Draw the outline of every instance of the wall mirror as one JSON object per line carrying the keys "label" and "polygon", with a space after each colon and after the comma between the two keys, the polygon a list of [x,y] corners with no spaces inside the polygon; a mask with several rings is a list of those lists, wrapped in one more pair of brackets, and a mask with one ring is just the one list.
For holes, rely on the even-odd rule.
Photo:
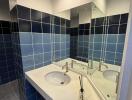
{"label": "wall mirror", "polygon": [[[54,25],[53,30],[55,33],[60,32],[60,34],[54,34],[53,36],[54,38],[53,43],[54,47],[53,47],[53,62],[58,65],[62,67],[68,64],[70,70],[74,71],[88,77],[94,86],[99,90],[101,95],[107,100],[116,100],[119,82],[120,71],[121,67],[124,45],[126,31],[128,16],[128,11],[119,10],[119,6],[117,2],[118,0],[113,1],[113,0],[110,1],[106,0],[106,8],[104,13],[96,4],[97,3],[91,3],[80,6],[60,13],[64,14],[65,13],[70,16],[69,19],[60,19],[61,26],[59,29],[58,25]],[[125,0],[120,2],[122,4],[126,2]],[[67,48],[66,51],[63,51],[63,48]],[[55,58],[57,58],[57,57],[54,56],[58,56],[58,58],[58,59],[54,59]],[[113,9],[115,9],[115,12],[113,12]],[[112,6],[114,4],[114,7]],[[111,6],[113,7],[112,9]],[[59,42],[58,40],[59,37]]]}

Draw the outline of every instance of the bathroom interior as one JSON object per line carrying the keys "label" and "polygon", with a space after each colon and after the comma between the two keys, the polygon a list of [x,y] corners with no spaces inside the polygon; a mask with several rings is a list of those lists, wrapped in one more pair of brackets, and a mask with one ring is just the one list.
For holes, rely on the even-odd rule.
{"label": "bathroom interior", "polygon": [[131,30],[132,22],[132,0],[0,0],[0,100],[132,100],[132,63],[131,59],[132,43],[132,28]]}

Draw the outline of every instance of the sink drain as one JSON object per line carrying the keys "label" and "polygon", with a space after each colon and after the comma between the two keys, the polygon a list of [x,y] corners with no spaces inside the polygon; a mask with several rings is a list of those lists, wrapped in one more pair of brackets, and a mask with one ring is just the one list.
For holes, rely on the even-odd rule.
{"label": "sink drain", "polygon": [[107,97],[110,98],[110,96],[111,95],[107,94]]}
{"label": "sink drain", "polygon": [[64,84],[64,82],[59,83],[62,84]]}

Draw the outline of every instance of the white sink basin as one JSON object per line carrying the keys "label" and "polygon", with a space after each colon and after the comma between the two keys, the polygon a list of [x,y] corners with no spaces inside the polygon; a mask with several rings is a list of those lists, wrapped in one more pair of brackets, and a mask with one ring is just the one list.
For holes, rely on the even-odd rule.
{"label": "white sink basin", "polygon": [[45,75],[45,79],[50,83],[54,85],[60,86],[68,84],[70,81],[70,77],[66,74],[62,73],[64,72],[55,71],[53,72],[51,72]]}
{"label": "white sink basin", "polygon": [[107,70],[103,72],[103,74],[104,78],[105,78],[112,81],[116,82],[116,79],[119,73],[119,72],[112,70]]}

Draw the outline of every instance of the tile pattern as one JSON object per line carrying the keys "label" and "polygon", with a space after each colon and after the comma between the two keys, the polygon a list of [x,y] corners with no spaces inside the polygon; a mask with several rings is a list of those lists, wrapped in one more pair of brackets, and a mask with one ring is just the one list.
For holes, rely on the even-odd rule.
{"label": "tile pattern", "polygon": [[[40,12],[32,9],[21,7],[23,6],[18,6],[18,13],[19,31],[20,43],[22,59],[23,66],[24,70],[28,70],[44,66],[45,65],[50,64],[52,61],[52,59],[59,60],[69,57],[70,45],[70,35],[66,33],[67,26],[68,20],[55,16],[46,13]],[[26,10],[23,12],[27,13],[27,17],[23,17],[21,10]],[[52,54],[53,56],[55,58],[52,58]],[[52,50],[53,48],[53,52]]]}
{"label": "tile pattern", "polygon": [[78,43],[77,54],[77,58],[81,60],[86,61],[88,60],[88,55],[89,41],[89,37],[90,27],[90,23],[85,23],[87,24],[80,24],[79,26],[79,30]]}
{"label": "tile pattern", "polygon": [[70,35],[71,41],[70,39],[71,44],[70,49],[70,57],[76,59],[87,62],[88,58],[88,54],[89,42],[89,37],[90,27],[90,23],[85,23],[87,24],[80,24],[79,27],[74,28],[70,28],[70,32],[71,36]]}
{"label": "tile pattern", "polygon": [[52,39],[53,41],[52,40],[53,44],[53,57],[54,61],[58,61],[69,57],[70,55],[70,35],[67,31],[69,27],[69,20],[68,20],[54,16],[52,20],[53,20],[52,26],[53,30],[52,31],[53,35],[51,36],[53,36]]}
{"label": "tile pattern", "polygon": [[14,62],[13,56],[13,52],[12,41],[10,29],[10,22],[6,21],[0,21],[0,85],[14,80],[16,79],[16,72],[15,67],[13,62]]}
{"label": "tile pattern", "polygon": [[[55,16],[45,13],[41,12],[28,8],[23,7],[23,6],[18,5],[14,7],[10,13],[12,18],[12,29],[13,45],[14,51],[15,65],[17,68],[17,74],[19,86],[20,99],[23,100],[44,100],[36,90],[26,81],[24,73],[26,71],[41,67],[43,66],[51,63],[53,59],[55,59],[60,60],[70,56],[69,55],[70,47],[69,48],[70,42],[70,35],[68,34],[66,34],[69,27],[69,21],[65,19]],[[54,57],[56,58],[51,58]],[[57,38],[57,42],[56,40]]]}
{"label": "tile pattern", "polygon": [[89,45],[92,46],[89,50],[89,57],[91,59],[98,60],[96,61],[102,60],[107,63],[118,65],[121,65],[123,52],[124,46],[125,37],[127,24],[128,16],[128,14],[121,14],[119,15],[110,16],[94,19],[92,19],[91,29],[90,40]]}
{"label": "tile pattern", "polygon": [[76,27],[74,28],[70,28],[69,32],[70,30],[69,34],[70,32],[70,58],[72,58],[76,59],[77,53],[77,49],[78,35],[78,28]]}

